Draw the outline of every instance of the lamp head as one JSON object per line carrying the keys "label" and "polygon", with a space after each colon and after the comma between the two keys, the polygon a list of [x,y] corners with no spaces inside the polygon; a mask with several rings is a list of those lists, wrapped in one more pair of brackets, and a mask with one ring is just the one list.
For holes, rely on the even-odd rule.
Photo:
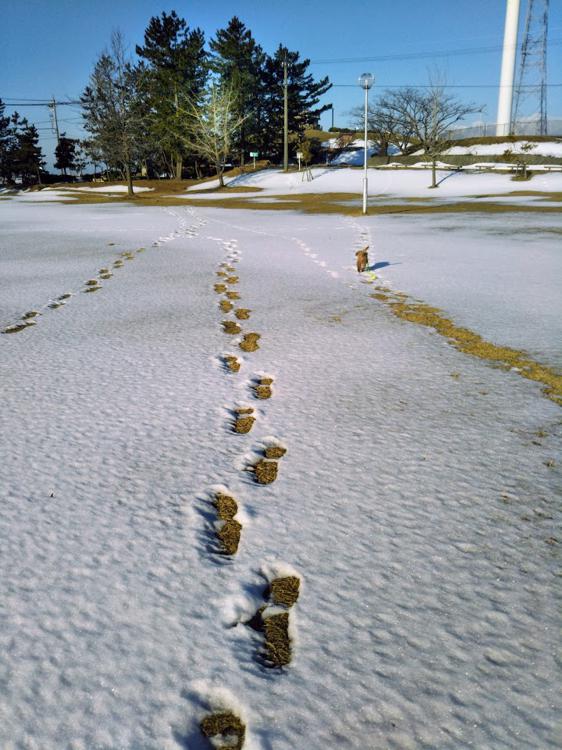
{"label": "lamp head", "polygon": [[360,87],[367,90],[371,88],[374,82],[374,76],[370,73],[363,73],[359,76],[358,80]]}

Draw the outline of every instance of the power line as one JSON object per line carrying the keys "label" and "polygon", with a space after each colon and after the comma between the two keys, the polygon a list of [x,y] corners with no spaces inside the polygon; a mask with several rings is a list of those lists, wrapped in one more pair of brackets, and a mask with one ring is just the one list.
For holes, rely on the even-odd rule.
{"label": "power line", "polygon": [[[500,87],[496,84],[443,84],[445,85],[438,84],[435,88],[488,88],[497,89]],[[433,84],[381,84],[380,87],[387,89],[404,88],[433,88]],[[332,87],[346,87],[357,88],[358,84],[332,84]],[[555,83],[553,84],[545,84],[549,87],[562,87],[562,83]]]}
{"label": "power line", "polygon": [[[309,64],[340,64],[366,62],[376,62],[398,60],[406,60],[425,59],[435,57],[449,57],[496,52],[503,49],[503,45],[494,45],[451,50],[431,51],[410,53],[406,53],[350,58],[330,58],[311,60]],[[549,40],[549,46],[554,46],[562,44],[562,38]]]}

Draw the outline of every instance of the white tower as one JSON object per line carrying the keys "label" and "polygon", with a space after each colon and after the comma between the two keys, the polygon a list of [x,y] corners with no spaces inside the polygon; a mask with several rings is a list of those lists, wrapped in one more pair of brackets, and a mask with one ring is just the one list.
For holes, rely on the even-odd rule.
{"label": "white tower", "polygon": [[511,128],[511,119],[517,42],[520,0],[507,0],[506,16],[504,36],[498,107],[496,130],[496,136],[508,135]]}

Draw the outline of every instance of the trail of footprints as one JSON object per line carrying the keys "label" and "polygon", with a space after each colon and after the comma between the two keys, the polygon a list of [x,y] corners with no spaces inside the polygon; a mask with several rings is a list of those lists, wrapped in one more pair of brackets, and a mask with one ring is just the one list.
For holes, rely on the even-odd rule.
{"label": "trail of footprints", "polygon": [[[96,276],[84,281],[81,289],[66,292],[51,300],[37,309],[30,310],[24,313],[19,320],[4,327],[0,332],[4,334],[17,333],[29,329],[37,324],[38,320],[46,311],[59,309],[67,305],[76,294],[81,293],[89,294],[100,291],[104,286],[100,282],[111,280],[114,272],[124,266],[127,261],[131,261],[139,254],[145,251],[145,247],[132,251],[124,251],[108,266],[100,268]],[[200,228],[206,224],[207,220],[196,216],[192,208],[186,208],[187,215],[194,219],[189,224],[184,215],[175,211],[166,209],[166,212],[177,220],[180,228],[168,235],[160,236],[156,241],[152,243],[152,247],[158,247],[170,241],[183,236],[190,238],[196,237]],[[110,242],[108,246],[112,246],[116,243]]]}
{"label": "trail of footprints", "polygon": [[[274,571],[262,572],[267,580],[262,596],[262,601],[249,619],[240,618],[233,625],[242,624],[262,634],[262,644],[256,655],[256,661],[268,668],[284,668],[292,661],[291,612],[300,594],[301,579],[297,572],[284,566]],[[235,289],[240,279],[235,266],[240,258],[236,240],[223,243],[227,258],[217,269],[214,291],[219,297],[218,308],[224,316],[220,324],[225,335],[230,337],[241,352],[252,353],[259,349],[261,334],[245,330],[246,322],[251,319],[252,309],[242,306],[240,293]],[[239,517],[239,502],[225,486],[217,485],[210,489],[209,498],[215,514],[213,551],[220,555],[230,557],[237,554],[243,530]],[[226,412],[227,432],[237,436],[246,435],[253,430],[259,418],[259,406],[274,396],[274,376],[265,372],[257,372],[246,382],[248,401],[237,403]],[[280,462],[287,452],[287,447],[274,437],[262,438],[260,446],[244,455],[239,466],[251,475],[256,485],[269,485],[278,479]],[[246,728],[241,718],[224,706],[209,713],[200,723],[201,733],[209,738],[213,747],[226,748],[243,748]],[[225,373],[237,376],[246,361],[241,354],[230,351],[223,354],[219,358]]]}

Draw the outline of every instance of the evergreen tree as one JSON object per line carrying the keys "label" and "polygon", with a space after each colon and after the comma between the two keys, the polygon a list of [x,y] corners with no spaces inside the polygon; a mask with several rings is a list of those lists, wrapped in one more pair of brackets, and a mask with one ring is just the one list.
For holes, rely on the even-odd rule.
{"label": "evergreen tree", "polygon": [[10,154],[10,166],[12,173],[20,178],[24,186],[37,183],[41,185],[41,172],[45,164],[39,144],[39,136],[36,127],[28,123],[27,119],[19,117],[17,112],[12,115],[11,121],[14,138],[13,147]]}
{"label": "evergreen tree", "polygon": [[14,133],[10,125],[10,116],[4,116],[5,109],[5,105],[0,98],[0,182],[7,182],[11,181],[12,175],[12,170],[11,165],[13,152],[15,143]]}
{"label": "evergreen tree", "polygon": [[265,92],[266,117],[261,137],[261,151],[275,161],[280,161],[283,150],[283,95],[284,61],[287,61],[288,91],[288,119],[289,141],[302,141],[306,128],[317,127],[321,113],[330,108],[328,104],[317,108],[321,96],[332,87],[327,76],[317,82],[307,70],[311,62],[307,59],[299,60],[299,53],[290,51],[280,44],[273,57],[267,57],[263,73],[263,85]]}
{"label": "evergreen tree", "polygon": [[56,160],[54,164],[54,168],[62,170],[63,175],[67,175],[67,169],[74,170],[76,169],[76,151],[78,144],[78,139],[67,138],[65,133],[62,133],[55,149],[55,154]]}
{"label": "evergreen tree", "polygon": [[177,179],[181,178],[184,159],[187,153],[184,135],[185,126],[179,114],[180,103],[187,100],[196,102],[200,100],[206,81],[208,72],[206,60],[207,54],[204,49],[205,40],[203,31],[198,28],[190,30],[185,20],[172,11],[169,15],[163,12],[160,17],[152,17],[144,34],[144,46],[136,46],[136,53],[142,59],[139,68],[144,97],[148,111],[146,120],[149,138],[155,150],[159,150]]}
{"label": "evergreen tree", "polygon": [[123,40],[119,32],[112,34],[111,50],[102,54],[95,66],[88,85],[81,97],[83,111],[84,127],[90,134],[89,142],[92,147],[92,155],[100,156],[108,166],[120,169],[127,182],[129,195],[133,195],[132,175],[142,156],[145,139],[142,128],[142,104],[139,96],[138,83],[138,73],[126,59]]}
{"label": "evergreen tree", "polygon": [[233,144],[233,148],[239,151],[241,165],[244,164],[247,149],[256,148],[263,115],[263,100],[262,71],[266,55],[254,39],[251,32],[239,18],[234,15],[226,28],[217,31],[216,38],[210,41],[210,47],[212,51],[211,68],[219,77],[222,86],[227,87],[234,95],[235,114],[242,123],[238,136]]}

